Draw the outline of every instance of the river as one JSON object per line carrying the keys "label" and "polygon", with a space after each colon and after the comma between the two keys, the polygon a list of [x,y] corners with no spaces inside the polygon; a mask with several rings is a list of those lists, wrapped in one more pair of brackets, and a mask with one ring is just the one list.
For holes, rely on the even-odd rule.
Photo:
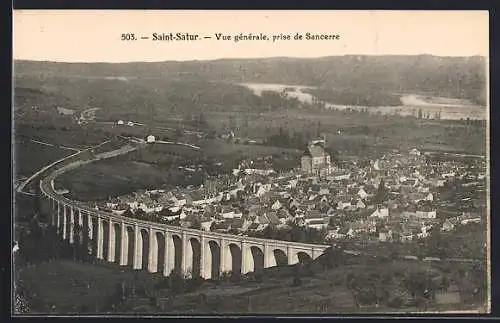
{"label": "river", "polygon": [[[366,109],[374,114],[392,115],[397,114],[403,116],[417,115],[420,108],[424,116],[429,115],[432,120],[437,113],[441,113],[440,118],[446,120],[474,119],[485,120],[488,116],[488,109],[465,101],[456,99],[439,97],[431,97],[415,94],[402,94],[401,99],[402,105],[398,106],[379,106],[375,107],[342,105],[325,102],[325,109],[343,110],[350,109],[359,110]],[[289,97],[294,97],[304,103],[313,103],[316,98],[312,95],[301,90],[315,88],[314,86],[300,85],[271,84],[263,83],[241,83],[240,85],[244,86],[252,90],[255,94],[260,96],[263,91],[273,91],[280,92],[285,91]]]}

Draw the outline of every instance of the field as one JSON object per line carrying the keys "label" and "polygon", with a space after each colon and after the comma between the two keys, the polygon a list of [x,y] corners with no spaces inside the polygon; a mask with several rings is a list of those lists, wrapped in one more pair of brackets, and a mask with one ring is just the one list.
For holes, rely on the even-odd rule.
{"label": "field", "polygon": [[301,150],[283,148],[259,145],[247,145],[206,139],[199,142],[200,147],[202,147],[204,154],[212,158],[223,161],[227,164],[235,166],[236,162],[246,158],[253,158],[269,156],[277,157],[287,157],[296,161],[296,166],[298,166],[300,162],[299,158],[302,152]]}
{"label": "field", "polygon": [[55,188],[69,189],[68,198],[85,201],[98,200],[105,200],[111,196],[117,196],[130,193],[140,189],[153,189],[161,187],[170,182],[171,174],[168,169],[162,168],[148,164],[131,161],[112,160],[99,161],[89,164],[64,174],[57,178],[55,182]]}
{"label": "field", "polygon": [[15,173],[15,177],[18,178],[29,177],[43,167],[55,161],[72,154],[76,152],[74,151],[68,150],[57,147],[52,147],[25,140],[16,140],[14,148],[14,160],[13,165]]}
{"label": "field", "polygon": [[110,134],[103,129],[98,130],[88,126],[79,126],[70,120],[66,120],[56,123],[49,122],[44,124],[42,119],[40,123],[17,123],[14,130],[16,138],[41,141],[59,146],[82,149],[98,144],[110,138]]}
{"label": "field", "polygon": [[14,135],[13,156],[13,169],[16,182],[30,176],[51,163],[70,155],[74,154],[78,151],[105,141],[112,137],[105,133],[97,131],[91,131],[66,121],[60,124],[36,124],[19,123],[15,125]]}
{"label": "field", "polygon": [[[212,174],[223,172],[229,172],[241,158],[272,155],[276,155],[276,162],[282,165],[291,164],[295,166],[299,164],[298,155],[300,151],[255,145],[241,145],[212,140],[203,140],[198,143],[203,148],[199,151],[179,146],[155,144],[123,156],[94,162],[68,172],[57,178],[55,182],[55,188],[69,189],[68,197],[83,201],[104,200],[111,196],[117,196],[130,193],[140,189],[174,188],[176,186],[199,185],[203,183],[203,177],[206,171]],[[194,172],[186,171],[177,168],[181,166],[188,167],[193,165],[204,167]],[[218,162],[222,162],[219,167]]]}
{"label": "field", "polygon": [[98,200],[105,200],[112,196],[118,196],[142,189],[172,188],[176,186],[198,185],[202,184],[201,178],[198,172],[185,172],[179,169],[178,165],[184,165],[189,162],[188,157],[179,158],[174,154],[186,154],[191,153],[191,157],[196,156],[197,152],[183,147],[154,144],[129,154],[91,163],[65,173],[57,178],[55,182],[55,187],[69,189],[68,198],[85,201]]}
{"label": "field", "polygon": [[351,154],[361,154],[372,151],[397,148],[403,150],[415,147],[424,150],[436,150],[452,152],[465,152],[477,154],[486,154],[486,128],[484,124],[468,124],[464,122],[440,120],[420,120],[409,117],[387,116],[370,115],[361,113],[350,113],[338,111],[314,111],[298,109],[285,111],[281,110],[258,113],[254,112],[219,112],[207,113],[206,117],[209,124],[219,131],[234,129],[236,137],[265,139],[270,136],[278,133],[280,129],[286,133],[299,133],[307,137],[314,137],[319,135],[326,135],[329,147],[340,153]]}

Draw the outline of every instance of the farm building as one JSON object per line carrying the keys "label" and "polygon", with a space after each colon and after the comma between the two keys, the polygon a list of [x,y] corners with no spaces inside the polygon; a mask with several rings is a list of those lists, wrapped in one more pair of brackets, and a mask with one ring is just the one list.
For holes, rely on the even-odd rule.
{"label": "farm building", "polygon": [[155,136],[151,135],[148,135],[146,140],[148,144],[149,143],[154,143],[156,140]]}

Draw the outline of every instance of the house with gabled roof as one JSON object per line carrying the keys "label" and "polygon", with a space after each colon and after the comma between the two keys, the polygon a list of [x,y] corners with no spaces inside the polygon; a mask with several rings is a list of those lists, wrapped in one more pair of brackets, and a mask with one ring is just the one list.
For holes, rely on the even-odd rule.
{"label": "house with gabled roof", "polygon": [[404,231],[400,233],[399,237],[401,242],[405,242],[412,241],[414,237],[414,235],[412,231],[408,230],[404,230]]}
{"label": "house with gabled roof", "polygon": [[256,232],[264,230],[267,225],[256,223],[254,222],[249,225],[246,231],[249,232]]}
{"label": "house with gabled roof", "polygon": [[392,230],[388,229],[384,227],[380,231],[379,229],[378,235],[378,239],[383,242],[392,240]]}
{"label": "house with gabled roof", "polygon": [[317,197],[319,195],[315,194],[309,194],[308,199],[308,201],[314,201]]}
{"label": "house with gabled roof", "polygon": [[377,208],[374,212],[370,214],[370,217],[381,218],[387,218],[389,215],[389,210],[386,208]]}
{"label": "house with gabled roof", "polygon": [[230,229],[230,224],[225,221],[221,222],[214,222],[214,226],[213,231],[215,232],[219,232],[224,233],[229,231]]}
{"label": "house with gabled roof", "polygon": [[310,210],[305,214],[304,219],[306,223],[306,224],[311,221],[319,219],[327,218],[326,214],[324,214],[320,212],[317,210]]}
{"label": "house with gabled roof", "polygon": [[245,232],[250,225],[251,224],[249,221],[239,218],[238,219],[234,218],[232,219],[226,219],[225,221],[228,225],[229,223],[229,230],[234,229],[235,229],[241,232]]}
{"label": "house with gabled roof", "polygon": [[448,232],[454,230],[455,228],[460,222],[458,219],[454,218],[449,218],[445,220],[442,225],[441,230],[442,231]]}
{"label": "house with gabled roof", "polygon": [[362,209],[366,208],[366,204],[360,199],[359,199],[356,204],[356,206],[358,209]]}
{"label": "house with gabled roof", "polygon": [[216,221],[212,218],[203,217],[200,219],[201,225],[201,229],[205,231],[210,231],[210,228],[212,224],[213,223]]}
{"label": "house with gabled roof", "polygon": [[321,187],[319,191],[318,190],[318,195],[322,196],[326,195],[330,195],[330,190],[326,187]]}
{"label": "house with gabled roof", "polygon": [[227,206],[223,206],[222,211],[221,209],[221,214],[222,218],[227,219],[236,217],[236,211],[234,208]]}
{"label": "house with gabled roof", "polygon": [[343,210],[348,208],[351,207],[351,201],[349,200],[341,200],[337,202],[337,209],[339,210]]}
{"label": "house with gabled roof", "polygon": [[292,179],[290,180],[289,180],[287,185],[285,186],[288,188],[296,188],[298,183],[298,180],[296,179]]}
{"label": "house with gabled roof", "polygon": [[325,195],[317,197],[319,198],[319,202],[322,203],[328,203],[329,201],[329,197],[328,195]]}
{"label": "house with gabled roof", "polygon": [[365,199],[369,197],[369,194],[363,189],[365,188],[360,188],[357,193],[357,194],[361,199]]}
{"label": "house with gabled roof", "polygon": [[329,223],[328,219],[323,218],[321,219],[315,219],[305,223],[306,227],[319,230],[327,228]]}
{"label": "house with gabled roof", "polygon": [[276,210],[277,210],[283,207],[283,204],[279,201],[281,200],[277,200],[271,205],[271,209]]}
{"label": "house with gabled roof", "polygon": [[304,217],[299,217],[297,215],[294,219],[294,223],[298,226],[301,227],[305,226],[305,221]]}
{"label": "house with gabled roof", "polygon": [[266,226],[270,224],[270,222],[266,214],[265,214],[258,216],[254,221],[254,223],[258,223],[263,225],[267,225]]}
{"label": "house with gabled roof", "polygon": [[331,207],[327,210],[326,215],[329,217],[338,216],[338,212],[335,207]]}
{"label": "house with gabled roof", "polygon": [[290,213],[286,208],[283,208],[279,210],[278,209],[277,213],[276,213],[282,225],[288,222],[289,221],[293,220],[293,216]]}

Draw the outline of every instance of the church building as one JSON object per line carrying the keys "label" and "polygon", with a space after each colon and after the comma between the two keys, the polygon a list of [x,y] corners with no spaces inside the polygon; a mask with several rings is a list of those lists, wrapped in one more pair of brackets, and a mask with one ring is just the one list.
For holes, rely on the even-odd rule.
{"label": "church building", "polygon": [[310,175],[321,176],[327,176],[332,172],[331,157],[328,152],[325,151],[324,147],[326,147],[326,140],[314,140],[309,143],[303,154],[301,158],[301,168],[303,172]]}

